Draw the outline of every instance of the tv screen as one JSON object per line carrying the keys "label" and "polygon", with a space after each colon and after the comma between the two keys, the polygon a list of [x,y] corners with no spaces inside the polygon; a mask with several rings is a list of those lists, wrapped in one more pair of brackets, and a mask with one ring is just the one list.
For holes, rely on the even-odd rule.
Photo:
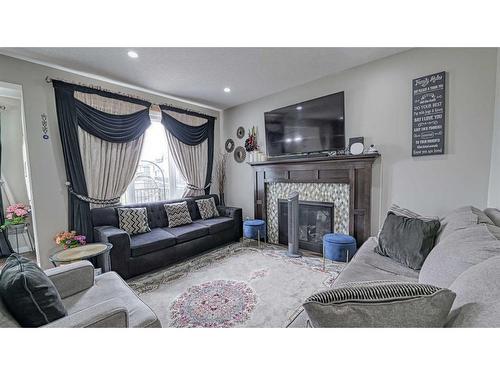
{"label": "tv screen", "polygon": [[337,93],[299,103],[265,113],[265,125],[267,154],[271,157],[292,154],[312,153],[345,149],[344,114],[344,92]]}

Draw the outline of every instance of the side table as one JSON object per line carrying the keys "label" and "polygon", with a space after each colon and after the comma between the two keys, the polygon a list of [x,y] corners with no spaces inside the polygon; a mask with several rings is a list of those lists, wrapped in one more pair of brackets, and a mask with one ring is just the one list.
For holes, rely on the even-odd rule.
{"label": "side table", "polygon": [[50,256],[49,259],[55,267],[56,266],[82,260],[87,260],[95,258],[99,267],[101,268],[103,273],[111,270],[110,252],[113,246],[111,243],[93,243],[73,248],[67,249],[59,251]]}
{"label": "side table", "polygon": [[[30,247],[30,251],[35,251],[35,249],[33,243],[34,242],[31,236],[29,229],[29,223],[21,223],[23,224],[11,225],[7,226],[6,231],[7,231],[7,235],[14,235],[15,237],[15,245],[14,249],[16,253],[20,254],[19,241],[19,236],[25,234],[26,236],[24,239],[26,243]],[[28,238],[28,241],[26,241],[26,237]]]}

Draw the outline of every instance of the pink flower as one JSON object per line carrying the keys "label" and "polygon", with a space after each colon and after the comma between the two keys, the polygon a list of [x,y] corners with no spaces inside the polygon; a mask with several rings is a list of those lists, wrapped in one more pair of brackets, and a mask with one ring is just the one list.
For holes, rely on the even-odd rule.
{"label": "pink flower", "polygon": [[26,215],[27,215],[28,212],[24,209],[21,208],[17,208],[14,212],[16,216],[22,217]]}
{"label": "pink flower", "polygon": [[6,217],[8,220],[12,220],[13,218],[13,213],[9,213],[11,212],[7,213]]}
{"label": "pink flower", "polygon": [[14,205],[12,205],[7,208],[7,213],[12,213],[14,212],[16,208],[15,209]]}

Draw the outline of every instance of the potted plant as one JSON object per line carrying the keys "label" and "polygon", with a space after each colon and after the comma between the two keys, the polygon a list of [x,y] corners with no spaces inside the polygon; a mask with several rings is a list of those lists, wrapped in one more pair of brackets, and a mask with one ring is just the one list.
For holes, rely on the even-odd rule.
{"label": "potted plant", "polygon": [[30,206],[22,203],[17,203],[7,207],[4,224],[0,227],[2,230],[6,228],[20,226],[25,226],[26,220],[29,216],[31,210]]}
{"label": "potted plant", "polygon": [[86,244],[86,237],[83,235],[79,235],[74,231],[66,231],[58,233],[55,237],[55,241],[57,245],[61,246],[64,250],[81,246]]}

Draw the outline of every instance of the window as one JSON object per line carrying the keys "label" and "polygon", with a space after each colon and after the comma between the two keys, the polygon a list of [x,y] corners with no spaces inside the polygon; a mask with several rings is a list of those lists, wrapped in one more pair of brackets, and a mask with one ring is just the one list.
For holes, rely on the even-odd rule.
{"label": "window", "polygon": [[167,140],[164,128],[162,124],[158,122],[152,122],[150,127],[146,131],[140,162],[133,180],[125,193],[122,197],[121,202],[125,204],[138,203],[146,203],[181,198],[187,184],[186,183],[177,169],[168,149],[167,144]]}

